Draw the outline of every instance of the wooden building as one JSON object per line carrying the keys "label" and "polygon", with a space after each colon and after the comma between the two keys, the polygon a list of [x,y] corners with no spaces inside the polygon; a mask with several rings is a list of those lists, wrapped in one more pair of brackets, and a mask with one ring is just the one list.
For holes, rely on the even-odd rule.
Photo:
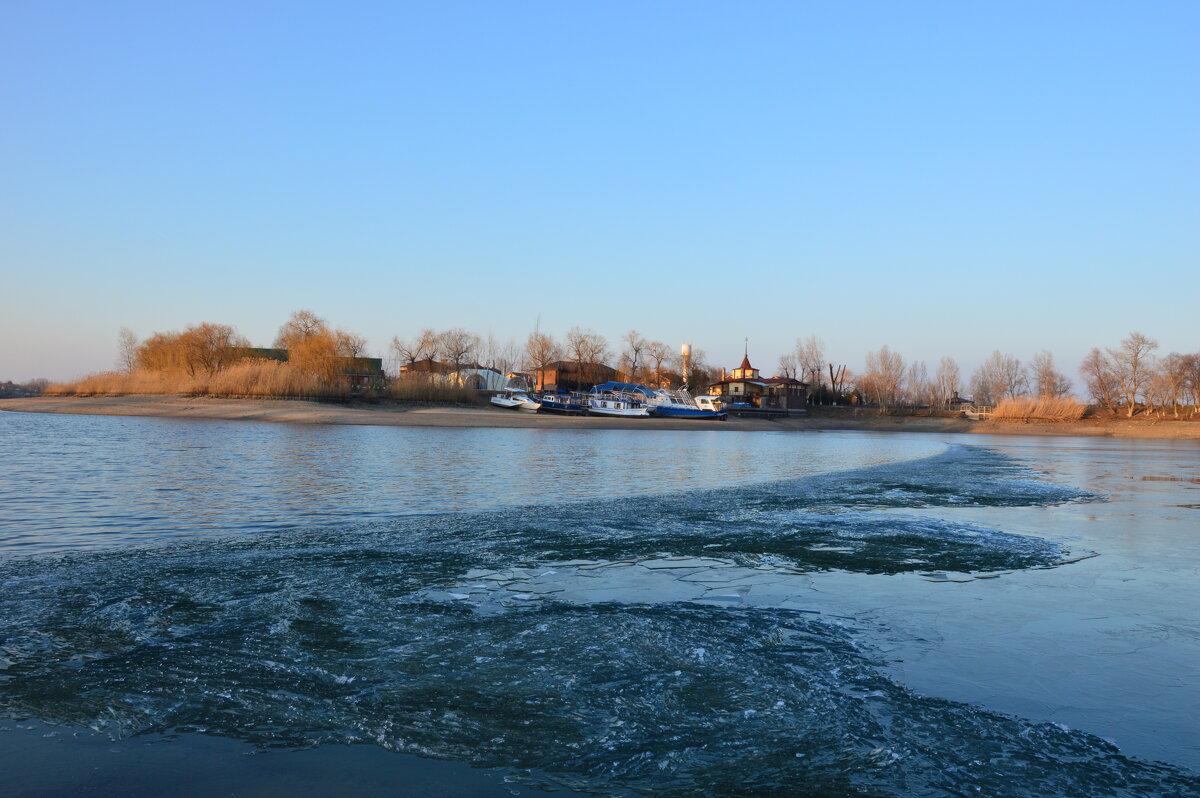
{"label": "wooden building", "polygon": [[740,365],[720,380],[709,385],[707,391],[708,395],[721,396],[726,404],[742,404],[758,409],[775,409],[791,411],[802,411],[807,405],[807,384],[793,378],[777,376],[763,379],[759,370],[752,367],[747,352]]}
{"label": "wooden building", "polygon": [[585,391],[600,383],[617,380],[618,371],[604,364],[582,363],[574,361],[556,361],[534,372],[535,380],[534,390],[539,392],[550,391]]}

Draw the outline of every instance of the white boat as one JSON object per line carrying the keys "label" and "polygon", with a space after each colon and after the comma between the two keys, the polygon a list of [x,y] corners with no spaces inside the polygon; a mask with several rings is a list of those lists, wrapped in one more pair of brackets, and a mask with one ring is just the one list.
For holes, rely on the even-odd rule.
{"label": "white boat", "polygon": [[650,414],[649,410],[640,400],[631,395],[618,392],[602,392],[589,395],[588,400],[588,414],[623,417],[646,417]]}
{"label": "white boat", "polygon": [[512,388],[508,388],[490,398],[490,403],[499,407],[507,409],[531,411],[536,412],[540,406],[540,402],[533,400],[525,390]]}

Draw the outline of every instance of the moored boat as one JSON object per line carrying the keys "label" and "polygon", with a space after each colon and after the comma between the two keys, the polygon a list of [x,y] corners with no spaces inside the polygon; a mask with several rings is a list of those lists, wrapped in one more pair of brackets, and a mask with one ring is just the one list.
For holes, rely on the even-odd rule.
{"label": "moored boat", "polygon": [[534,399],[523,389],[507,388],[503,391],[491,397],[490,404],[506,409],[532,411],[537,411],[541,404]]}
{"label": "moored boat", "polygon": [[555,393],[547,393],[542,396],[538,412],[578,415],[587,412],[587,398],[579,394]]}
{"label": "moored boat", "polygon": [[659,417],[704,419],[711,420],[727,420],[727,414],[721,407],[719,399],[708,395],[692,397],[685,391],[670,392],[666,391],[658,391],[650,404],[652,414]]}
{"label": "moored boat", "polygon": [[615,391],[594,391],[588,398],[588,414],[622,417],[649,417],[649,410],[637,396],[630,393]]}

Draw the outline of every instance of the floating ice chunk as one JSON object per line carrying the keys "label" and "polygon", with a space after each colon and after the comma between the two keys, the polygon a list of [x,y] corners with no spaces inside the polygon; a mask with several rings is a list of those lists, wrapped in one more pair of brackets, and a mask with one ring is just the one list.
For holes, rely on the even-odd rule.
{"label": "floating ice chunk", "polygon": [[1098,552],[1086,552],[1075,556],[1056,560],[1054,564],[1059,565],[1074,563],[1100,556]]}
{"label": "floating ice chunk", "polygon": [[659,559],[642,560],[639,564],[650,569],[704,568],[709,568],[724,565],[724,561],[708,558],[665,558]]}
{"label": "floating ice chunk", "polygon": [[728,594],[706,594],[693,601],[711,601],[733,603],[740,603],[743,599],[743,595],[736,593],[730,593]]}
{"label": "floating ice chunk", "polygon": [[727,583],[740,577],[736,572],[718,571],[711,569],[706,570],[681,576],[679,577],[679,581],[705,583]]}
{"label": "floating ice chunk", "polygon": [[[552,593],[561,593],[566,589],[561,582],[542,582],[540,583],[528,584],[522,587],[530,593],[537,593],[541,594]],[[515,589],[510,586],[510,590]]]}

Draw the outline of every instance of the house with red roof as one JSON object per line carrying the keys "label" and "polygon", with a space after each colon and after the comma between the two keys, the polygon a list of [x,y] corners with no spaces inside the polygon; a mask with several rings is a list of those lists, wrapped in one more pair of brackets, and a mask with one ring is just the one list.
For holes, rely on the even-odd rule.
{"label": "house with red roof", "polygon": [[756,409],[772,409],[803,413],[807,403],[807,384],[793,378],[777,376],[763,379],[758,369],[753,368],[749,360],[747,351],[739,367],[734,369],[720,380],[709,385],[707,391],[709,395],[720,396],[725,404],[744,404]]}

